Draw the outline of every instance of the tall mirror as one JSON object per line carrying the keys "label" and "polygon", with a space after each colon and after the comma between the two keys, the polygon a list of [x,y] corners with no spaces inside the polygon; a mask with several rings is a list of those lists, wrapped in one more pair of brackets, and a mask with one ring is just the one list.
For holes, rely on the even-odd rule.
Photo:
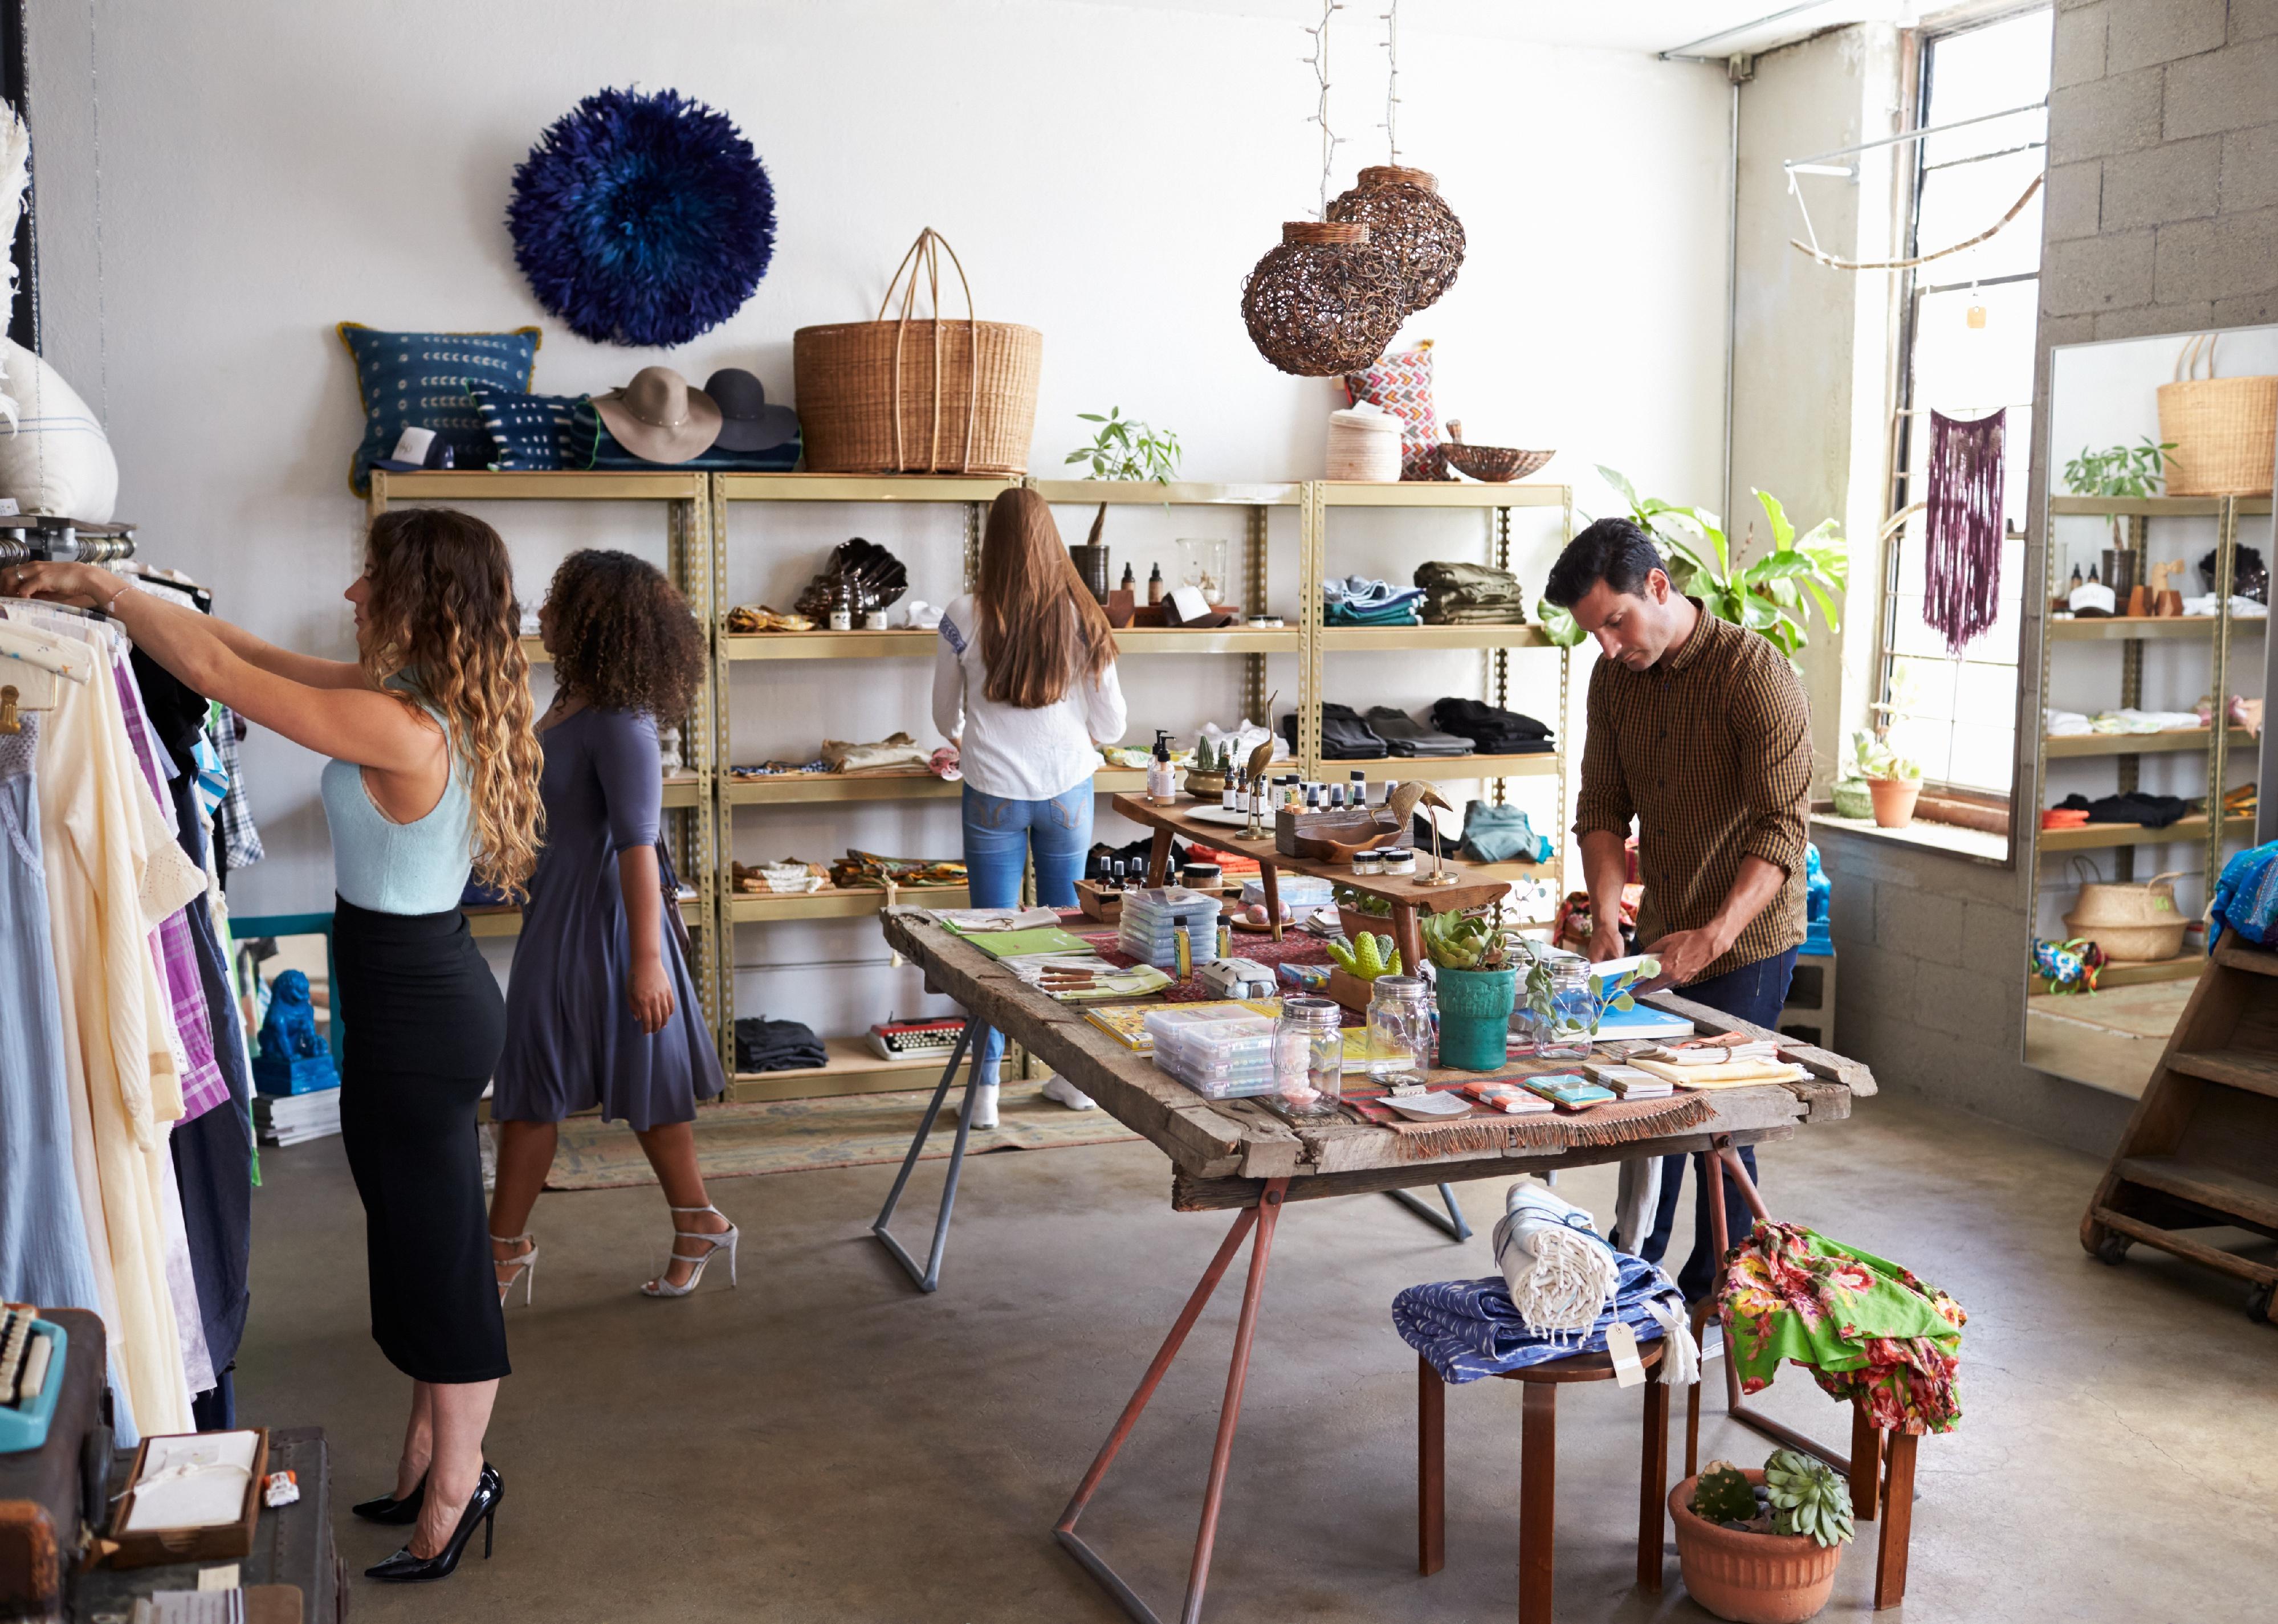
{"label": "tall mirror", "polygon": [[[2205,963],[2205,909],[2223,860],[2257,838],[2256,789],[2273,758],[2260,712],[2272,682],[2268,568],[2278,554],[2273,526],[2273,413],[2278,410],[2278,325],[2053,348],[2047,424],[2045,605],[2036,770],[2019,780],[2038,786],[2038,817],[2026,820],[2034,883],[2035,967],[2028,978],[2023,1057],[2029,1065],[2130,1097],[2141,1095]],[[2081,944],[2093,942],[2105,961],[2086,987]]]}

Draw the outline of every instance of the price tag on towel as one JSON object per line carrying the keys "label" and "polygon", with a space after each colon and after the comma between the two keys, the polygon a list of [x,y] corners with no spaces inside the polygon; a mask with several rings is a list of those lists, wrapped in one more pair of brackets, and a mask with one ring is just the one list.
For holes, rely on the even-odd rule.
{"label": "price tag on towel", "polygon": [[1624,1322],[1617,1321],[1609,1326],[1607,1333],[1607,1350],[1613,1361],[1617,1387],[1627,1388],[1639,1384],[1646,1379],[1646,1371],[1639,1354],[1636,1338],[1632,1329]]}

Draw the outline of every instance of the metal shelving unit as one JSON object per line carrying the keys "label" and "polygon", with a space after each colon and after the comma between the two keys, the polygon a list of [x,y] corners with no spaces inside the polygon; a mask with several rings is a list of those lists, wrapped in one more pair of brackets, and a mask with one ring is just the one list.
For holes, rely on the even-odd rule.
{"label": "metal shelving unit", "polygon": [[[474,470],[401,473],[371,471],[367,517],[376,518],[394,502],[470,504],[494,501],[598,501],[661,503],[666,513],[668,572],[707,631],[717,618],[712,592],[716,572],[708,477],[699,471],[582,472],[498,472]],[[714,774],[717,758],[712,749],[715,682],[699,682],[692,712],[680,731],[688,767],[665,774],[661,804],[677,817],[673,842],[680,878],[697,893],[681,905],[698,960],[692,967],[709,1018],[717,1021],[718,962],[726,957],[717,921],[719,861]],[[513,937],[520,929],[519,909],[470,911],[471,934],[483,938]],[[522,637],[524,654],[534,666],[548,660],[539,638]]]}

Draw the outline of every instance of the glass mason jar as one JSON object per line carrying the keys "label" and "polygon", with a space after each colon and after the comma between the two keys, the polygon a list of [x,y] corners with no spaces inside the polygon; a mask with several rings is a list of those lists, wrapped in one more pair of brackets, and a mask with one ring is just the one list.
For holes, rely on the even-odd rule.
{"label": "glass mason jar", "polygon": [[[1598,1024],[1596,1006],[1588,987],[1589,963],[1579,956],[1563,955],[1529,971],[1524,1005],[1537,1057],[1580,1059],[1588,1056]],[[1546,1013],[1538,987],[1540,977],[1548,977],[1548,1007]]]}
{"label": "glass mason jar", "polygon": [[1382,975],[1374,980],[1367,1018],[1368,1043],[1371,1060],[1378,1064],[1376,1079],[1388,1086],[1423,1081],[1431,1065],[1433,1041],[1431,1004],[1427,987],[1421,977],[1411,975]]}
{"label": "glass mason jar", "polygon": [[1327,998],[1296,995],[1284,999],[1274,1037],[1275,1093],[1270,1102],[1292,1117],[1319,1118],[1336,1116],[1341,1102],[1343,1039],[1341,1028],[1342,1007]]}
{"label": "glass mason jar", "polygon": [[1228,542],[1222,538],[1179,538],[1178,543],[1181,563],[1181,584],[1196,587],[1209,604],[1214,606],[1225,602],[1228,596],[1227,563],[1229,553]]}

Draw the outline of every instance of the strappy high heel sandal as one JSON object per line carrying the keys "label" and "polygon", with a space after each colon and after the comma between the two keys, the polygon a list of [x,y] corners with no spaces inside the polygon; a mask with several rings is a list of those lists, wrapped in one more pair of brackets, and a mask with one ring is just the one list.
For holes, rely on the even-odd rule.
{"label": "strappy high heel sandal", "polygon": [[493,1257],[493,1269],[510,1268],[516,1271],[498,1285],[500,1303],[504,1306],[515,1284],[524,1284],[525,1290],[525,1307],[531,1307],[534,1294],[534,1268],[539,1249],[530,1232],[516,1236],[501,1237],[492,1234],[489,1238],[494,1245],[517,1246],[524,1242],[530,1242],[529,1249],[508,1258]]}
{"label": "strappy high heel sandal", "polygon": [[[641,1285],[642,1294],[654,1298],[676,1298],[687,1296],[696,1289],[711,1258],[723,1247],[728,1251],[731,1288],[737,1284],[736,1254],[740,1231],[732,1224],[722,1233],[681,1231],[675,1221],[676,1239],[668,1264],[667,1275],[672,1262],[692,1263],[692,1271],[686,1282],[675,1287],[663,1275]],[[724,1216],[715,1206],[700,1208],[668,1208],[673,1215],[704,1214]],[[680,1249],[683,1240],[704,1243],[707,1249],[700,1255],[685,1254]]]}

